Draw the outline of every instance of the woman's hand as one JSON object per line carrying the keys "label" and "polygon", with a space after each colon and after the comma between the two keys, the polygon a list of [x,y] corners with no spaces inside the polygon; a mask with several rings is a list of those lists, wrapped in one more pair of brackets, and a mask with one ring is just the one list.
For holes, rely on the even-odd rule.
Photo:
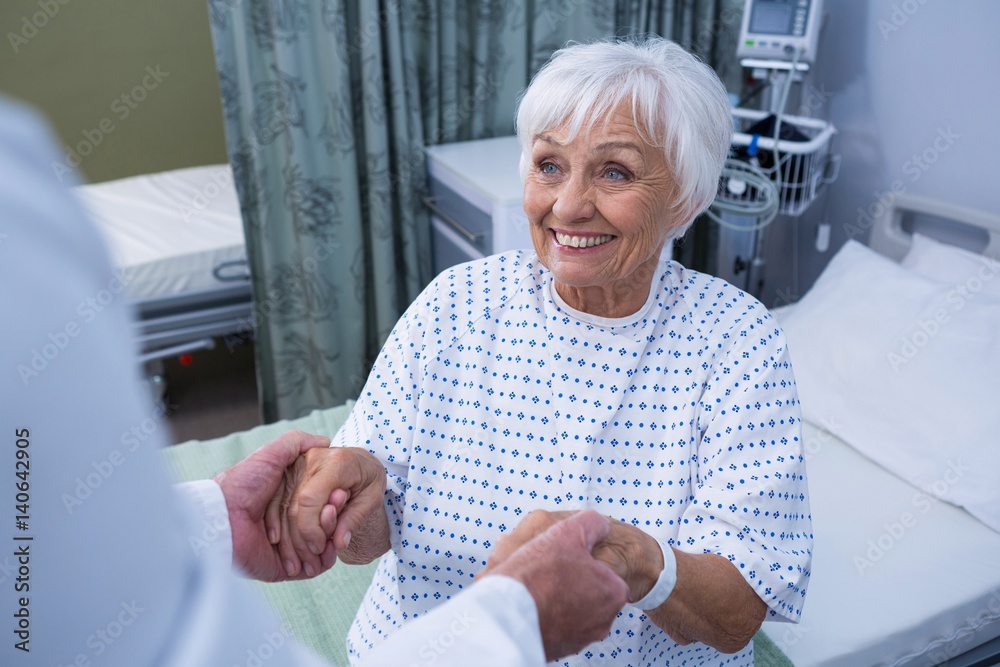
{"label": "woman's hand", "polygon": [[[674,549],[677,568],[677,582],[671,595],[657,608],[646,612],[651,620],[681,646],[697,641],[710,645],[723,653],[734,653],[746,646],[763,621],[767,607],[731,562],[716,554],[691,554]],[[628,524],[612,520],[609,535],[595,546],[594,557],[608,564],[629,585],[629,601],[634,602],[648,594],[656,582],[663,568],[663,555],[659,545],[651,536]]]}
{"label": "woman's hand", "polygon": [[388,522],[384,507],[386,481],[385,470],[381,462],[363,448],[338,448],[309,449],[288,470],[278,519],[268,514],[268,532],[279,540],[279,548],[288,576],[295,576],[301,567],[309,577],[321,571],[321,556],[331,543],[341,561],[351,564],[368,563],[385,553],[390,547]]}
{"label": "woman's hand", "polygon": [[[262,447],[243,460],[215,476],[226,502],[232,534],[233,564],[250,577],[265,581],[278,581],[294,578],[303,578],[297,568],[293,573],[288,572],[278,546],[277,534],[268,534],[268,528],[280,519],[279,503],[283,495],[290,468],[301,454],[312,449],[326,450],[330,445],[329,438],[296,431],[291,431]],[[334,565],[337,555],[331,544],[317,558],[316,575]]]}
{"label": "woman's hand", "polygon": [[642,599],[654,586],[663,567],[663,556],[659,545],[653,537],[633,526],[616,520],[610,520],[611,528],[608,536],[596,545],[594,557],[604,562],[622,578],[629,585],[629,601],[633,602]]}
{"label": "woman's hand", "polygon": [[682,646],[698,640],[724,653],[734,653],[744,648],[759,629],[766,615],[767,606],[741,574],[735,565],[724,557],[712,553],[691,554],[674,549],[677,566],[677,582],[672,593],[660,607],[647,612],[651,620]]}

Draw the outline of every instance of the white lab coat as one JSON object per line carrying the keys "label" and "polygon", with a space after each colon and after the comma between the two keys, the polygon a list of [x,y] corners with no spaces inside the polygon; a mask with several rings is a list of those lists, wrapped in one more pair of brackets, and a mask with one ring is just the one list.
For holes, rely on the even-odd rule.
{"label": "white lab coat", "polygon": [[[184,502],[171,488],[157,451],[167,440],[165,419],[143,392],[121,276],[114,273],[98,235],[62,181],[67,165],[33,111],[0,99],[0,357],[0,617],[5,619],[0,637],[0,665],[178,665],[315,665],[321,662],[295,642],[220,553],[195,555],[187,540],[199,527],[196,505]],[[525,587],[508,577],[490,577],[435,613],[405,628],[368,660],[371,665],[536,665],[545,662],[534,604]]]}

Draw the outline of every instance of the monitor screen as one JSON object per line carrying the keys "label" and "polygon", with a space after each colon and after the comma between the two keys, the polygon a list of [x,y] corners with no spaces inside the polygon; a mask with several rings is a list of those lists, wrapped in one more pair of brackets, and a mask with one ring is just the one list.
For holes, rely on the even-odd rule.
{"label": "monitor screen", "polygon": [[796,3],[792,0],[776,1],[754,1],[749,28],[749,32],[759,34],[792,35],[792,30]]}

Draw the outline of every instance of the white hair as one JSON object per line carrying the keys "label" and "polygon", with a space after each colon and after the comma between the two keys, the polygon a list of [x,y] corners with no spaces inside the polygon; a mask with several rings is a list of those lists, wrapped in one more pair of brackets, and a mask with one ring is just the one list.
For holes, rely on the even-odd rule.
{"label": "white hair", "polygon": [[722,167],[730,149],[733,127],[730,105],[724,85],[710,67],[675,43],[658,37],[636,41],[601,42],[571,45],[557,51],[535,76],[520,100],[516,116],[516,129],[521,147],[521,174],[526,176],[533,141],[537,135],[567,124],[571,141],[584,125],[588,132],[596,122],[609,120],[613,111],[626,101],[630,104],[637,131],[648,144],[663,149],[676,185],[674,207],[687,218],[670,237],[681,237],[696,216],[706,209],[715,198]]}

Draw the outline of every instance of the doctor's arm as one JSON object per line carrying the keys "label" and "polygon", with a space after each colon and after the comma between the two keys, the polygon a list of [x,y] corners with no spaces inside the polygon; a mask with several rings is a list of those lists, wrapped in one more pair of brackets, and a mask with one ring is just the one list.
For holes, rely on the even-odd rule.
{"label": "doctor's arm", "polygon": [[[230,563],[210,553],[197,553],[190,539],[202,533],[193,510],[172,491],[158,451],[168,443],[163,411],[151,402],[141,381],[122,277],[112,269],[102,241],[71,193],[58,179],[67,171],[44,125],[26,108],[0,98],[0,284],[0,301],[6,322],[0,330],[0,434],[23,454],[24,480],[11,473],[0,476],[0,496],[12,499],[24,493],[23,512],[10,503],[0,509],[0,524],[12,532],[18,511],[24,517],[17,533],[25,550],[25,576],[18,596],[11,580],[0,598],[0,612],[7,619],[24,618],[17,641],[0,644],[0,664],[151,665],[240,664],[269,637],[284,630],[251,588],[232,573]],[[282,659],[288,664],[315,665],[315,657],[288,641]]]}

